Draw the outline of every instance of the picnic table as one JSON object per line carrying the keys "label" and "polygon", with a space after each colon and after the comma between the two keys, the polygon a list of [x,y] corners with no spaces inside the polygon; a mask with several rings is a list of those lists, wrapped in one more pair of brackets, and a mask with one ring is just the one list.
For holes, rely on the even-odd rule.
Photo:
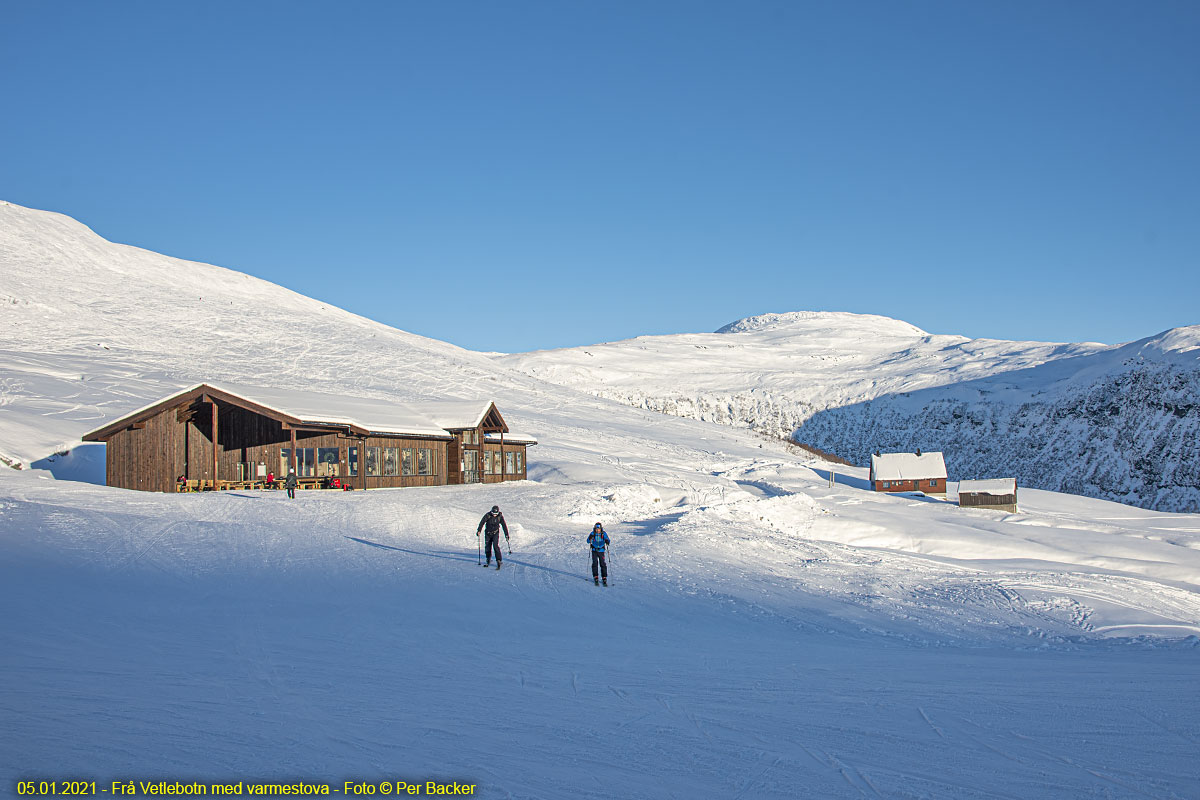
{"label": "picnic table", "polygon": [[[230,490],[255,490],[280,489],[284,487],[285,478],[276,478],[272,483],[264,479],[248,480],[219,480],[215,482],[215,490],[221,491]],[[327,488],[336,488],[340,490],[342,486],[334,487],[330,485],[334,478],[328,477],[306,477],[297,478],[298,488],[302,490],[311,490]],[[210,480],[192,480],[178,481],[176,485],[176,492],[197,492],[214,490],[214,482]]]}

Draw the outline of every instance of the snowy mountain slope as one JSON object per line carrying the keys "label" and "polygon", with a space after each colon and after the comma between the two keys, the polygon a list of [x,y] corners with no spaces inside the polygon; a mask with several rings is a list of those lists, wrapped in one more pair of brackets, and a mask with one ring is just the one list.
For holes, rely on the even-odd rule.
{"label": "snowy mountain slope", "polygon": [[502,356],[499,362],[544,379],[651,410],[788,436],[862,464],[876,448],[944,450],[953,477],[971,478],[1014,474],[1023,485],[1085,494],[1163,510],[1193,511],[1200,507],[1200,485],[1195,445],[1200,409],[1193,399],[1200,384],[1200,326],[1181,328],[1123,346],[1013,342],[930,335],[906,323],[877,316],[840,313],[799,312],[752,317],[724,327],[718,333],[646,337],[589,347]]}
{"label": "snowy mountain slope", "polygon": [[[538,437],[526,483],[340,493],[233,492],[210,495],[155,495],[59,480],[40,470],[0,470],[0,607],[0,639],[9,644],[0,660],[0,787],[29,776],[267,779],[466,779],[488,797],[923,797],[1193,796],[1200,785],[1192,757],[1200,708],[1191,692],[1200,626],[1200,516],[1137,510],[1103,501],[1024,489],[1021,514],[991,514],[914,496],[882,497],[865,490],[863,470],[841,468],[830,487],[826,464],[753,432],[654,414],[517,373],[481,355],[391,329],[231,272],[195,300],[177,290],[191,275],[226,272],[112,244],[55,215],[0,206],[4,308],[0,332],[0,450],[32,462],[48,447],[75,447],[81,433],[181,387],[206,379],[402,400],[441,395],[495,398],[511,425]],[[475,566],[470,546],[480,513],[496,501],[513,528],[512,552],[499,574]],[[613,588],[592,587],[582,537],[600,519],[613,537]],[[184,311],[203,301],[221,309],[211,330],[199,333]],[[154,279],[117,292],[97,278],[122,268]]]}

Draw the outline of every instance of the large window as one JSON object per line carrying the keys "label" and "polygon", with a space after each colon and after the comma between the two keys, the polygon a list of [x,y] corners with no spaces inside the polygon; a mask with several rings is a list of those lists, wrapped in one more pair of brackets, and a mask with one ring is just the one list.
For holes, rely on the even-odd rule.
{"label": "large window", "polygon": [[412,448],[404,448],[402,452],[402,474],[405,476],[412,476],[416,474],[414,461],[415,459],[415,450]]}
{"label": "large window", "polygon": [[349,447],[347,463],[348,467],[348,475],[353,477],[358,475],[358,447]]}
{"label": "large window", "polygon": [[425,476],[431,476],[436,474],[436,469],[435,450],[427,448],[420,448],[417,452],[417,458],[418,474]]}
{"label": "large window", "polygon": [[497,455],[494,451],[488,450],[484,450],[484,474],[487,475],[496,474],[499,472]]}
{"label": "large window", "polygon": [[461,432],[463,445],[479,445],[479,433],[477,429],[473,429],[471,430],[465,430]]}
{"label": "large window", "polygon": [[366,470],[365,474],[368,476],[380,476],[381,447],[367,447],[365,450],[365,466]]}
{"label": "large window", "polygon": [[505,471],[510,474],[514,473],[518,470],[515,469],[515,453],[511,451],[504,453],[505,463]]}
{"label": "large window", "polygon": [[523,452],[518,451],[516,454],[516,472],[522,474],[525,472],[524,456]]}
{"label": "large window", "polygon": [[399,474],[398,469],[399,465],[398,461],[399,457],[398,448],[383,448],[383,475],[388,476],[395,476]]}
{"label": "large window", "polygon": [[339,475],[339,455],[340,457],[339,448],[317,448],[317,468],[319,477],[330,477]]}
{"label": "large window", "polygon": [[297,475],[300,477],[313,477],[315,474],[315,448],[297,448]]}
{"label": "large window", "polygon": [[[296,473],[298,477],[314,477],[316,470],[316,448],[296,448]],[[282,448],[281,453],[281,462],[280,475],[286,475],[291,468],[291,448]]]}

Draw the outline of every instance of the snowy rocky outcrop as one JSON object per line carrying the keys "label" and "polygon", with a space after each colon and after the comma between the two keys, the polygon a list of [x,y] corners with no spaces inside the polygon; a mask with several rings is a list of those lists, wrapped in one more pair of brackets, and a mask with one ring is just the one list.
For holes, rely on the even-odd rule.
{"label": "snowy rocky outcrop", "polygon": [[[1091,364],[1061,363],[1015,375],[883,397],[817,413],[801,425],[795,438],[862,463],[874,449],[895,450],[942,449],[952,476],[964,479],[1014,474],[1021,485],[1104,498],[1163,511],[1194,512],[1200,509],[1200,370],[1197,365],[1132,356],[1109,371],[1087,377]],[[1080,368],[1074,380],[1047,380],[1045,373],[1068,366]],[[1190,332],[1200,342],[1200,326],[1170,333]]]}

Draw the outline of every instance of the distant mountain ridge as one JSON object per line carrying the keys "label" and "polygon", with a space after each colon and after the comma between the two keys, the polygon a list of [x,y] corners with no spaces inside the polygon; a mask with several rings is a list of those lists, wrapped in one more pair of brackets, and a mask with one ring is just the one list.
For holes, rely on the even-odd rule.
{"label": "distant mountain ridge", "polygon": [[647,337],[587,347],[504,356],[499,360],[526,373],[647,409],[786,436],[864,465],[873,450],[943,450],[953,479],[1016,476],[1021,485],[1087,495],[1165,511],[1197,511],[1200,502],[1200,325],[1178,328],[1123,345],[1017,342],[929,334],[904,322],[885,317],[837,312],[795,312],[747,317],[712,333]]}
{"label": "distant mountain ridge", "polygon": [[797,311],[782,313],[767,313],[743,318],[720,328],[714,333],[749,333],[770,330],[782,330],[807,327],[813,323],[838,323],[861,324],[870,321],[878,333],[892,328],[897,335],[929,336],[929,334],[916,326],[900,320],[878,315],[858,314],[850,312],[826,312]]}

